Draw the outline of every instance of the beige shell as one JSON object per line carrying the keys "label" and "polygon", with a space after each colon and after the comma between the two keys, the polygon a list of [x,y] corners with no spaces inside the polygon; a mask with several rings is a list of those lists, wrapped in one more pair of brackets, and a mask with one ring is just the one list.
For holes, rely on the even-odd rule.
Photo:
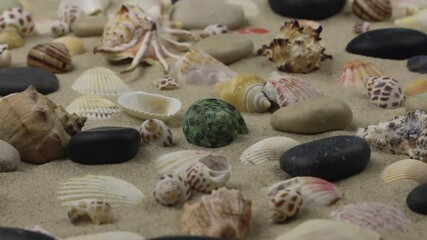
{"label": "beige shell", "polygon": [[370,23],[366,21],[360,21],[358,22],[354,25],[353,30],[354,33],[359,35],[360,34],[368,32],[370,29]]}
{"label": "beige shell", "polygon": [[73,135],[79,133],[87,118],[68,113],[60,106],[58,106],[42,94],[38,93],[34,87],[30,86],[23,92],[9,95],[0,99],[0,110],[1,114],[0,123],[0,138],[6,141],[15,147],[19,152],[23,161],[34,163],[45,163],[65,156],[65,147]]}
{"label": "beige shell", "polygon": [[165,76],[165,77],[153,81],[153,84],[161,90],[171,90],[179,88],[179,86],[175,78],[169,76]]}
{"label": "beige shell", "polygon": [[243,152],[240,156],[241,163],[248,165],[257,165],[269,161],[274,161],[279,162],[281,155],[288,150],[293,147],[299,145],[299,142],[291,138],[285,137],[271,137],[260,141],[252,145],[245,150]]}
{"label": "beige shell", "polygon": [[389,183],[400,180],[413,180],[421,184],[427,183],[427,163],[418,160],[410,159],[406,159],[394,163],[390,165],[385,168],[382,174],[382,179],[387,183]]}
{"label": "beige shell", "polygon": [[360,18],[367,21],[385,21],[391,18],[392,12],[392,6],[390,0],[354,0],[353,3],[352,7],[353,13],[359,17]]}
{"label": "beige shell", "polygon": [[141,125],[139,129],[140,136],[143,143],[146,144],[156,145],[166,147],[172,146],[173,142],[172,134],[169,128],[166,124],[166,123],[158,119],[149,119],[144,121]]}
{"label": "beige shell", "polygon": [[144,240],[145,238],[140,235],[136,233],[127,232],[121,231],[116,231],[112,232],[106,232],[93,234],[87,235],[83,235],[75,237],[66,238],[65,240]]}
{"label": "beige shell", "polygon": [[160,177],[158,181],[154,187],[153,196],[157,202],[163,205],[169,206],[173,206],[179,203],[183,203],[189,199],[191,195],[191,189],[188,183],[181,177],[176,175],[169,174]]}
{"label": "beige shell", "polygon": [[424,10],[419,12],[411,16],[409,16],[397,19],[394,21],[394,25],[399,26],[397,27],[409,28],[427,32],[427,9]]}
{"label": "beige shell", "polygon": [[112,115],[121,111],[120,107],[114,103],[107,99],[99,96],[91,95],[83,96],[76,99],[68,105],[67,110],[70,113],[74,113],[80,116],[84,116],[90,120],[104,120],[110,118]]}
{"label": "beige shell", "polygon": [[60,43],[45,43],[43,44],[39,44],[35,46],[28,52],[27,59],[27,65],[29,66],[43,68],[54,73],[64,73],[73,70],[72,58],[67,48],[64,44]]}
{"label": "beige shell", "polygon": [[80,38],[72,36],[65,36],[56,39],[52,41],[54,42],[61,43],[65,45],[71,55],[74,56],[82,54],[86,52],[86,49],[83,44]]}
{"label": "beige shell", "polygon": [[91,95],[119,95],[129,91],[129,87],[112,71],[106,68],[101,67],[97,67],[88,70],[81,74],[72,85],[71,88],[76,91],[82,94]]}
{"label": "beige shell", "polygon": [[13,27],[8,27],[5,29],[0,31],[0,44],[7,44],[9,49],[19,48],[23,46],[24,42],[21,35],[19,34],[17,29]]}
{"label": "beige shell", "polygon": [[113,218],[112,209],[108,202],[92,200],[93,201],[80,201],[75,204],[71,206],[67,213],[69,219],[72,224],[76,225],[81,223],[90,222],[96,225],[107,224],[113,222]]}
{"label": "beige shell", "polygon": [[268,198],[268,210],[270,213],[270,220],[275,223],[281,223],[285,221],[290,218],[295,217],[298,213],[303,204],[303,198],[300,189],[293,187],[289,187],[278,191],[274,194]]}
{"label": "beige shell", "polygon": [[384,73],[373,65],[373,64],[367,61],[356,59],[358,60],[352,60],[345,63],[341,70],[340,74],[338,78],[338,82],[345,87],[349,87],[353,86],[362,87],[364,86],[364,80],[370,79],[372,77],[379,77],[384,76]]}
{"label": "beige shell", "polygon": [[185,203],[181,219],[181,224],[183,232],[190,235],[220,237],[243,239],[248,235],[252,224],[252,218],[251,201],[244,199],[239,190],[229,190],[225,188],[218,189],[220,190],[215,190],[209,195],[202,196],[199,202],[193,204]]}
{"label": "beige shell", "polygon": [[11,53],[8,49],[8,46],[5,44],[0,44],[0,68],[7,68],[11,66],[12,61],[12,57]]}

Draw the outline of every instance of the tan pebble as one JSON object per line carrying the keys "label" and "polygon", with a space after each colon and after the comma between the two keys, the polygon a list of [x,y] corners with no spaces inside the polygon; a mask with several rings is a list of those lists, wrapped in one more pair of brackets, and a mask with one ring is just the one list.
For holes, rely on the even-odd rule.
{"label": "tan pebble", "polygon": [[24,45],[22,44],[24,43],[22,38],[20,34],[18,33],[17,29],[12,27],[8,27],[0,32],[0,44],[7,44],[9,49],[19,48]]}
{"label": "tan pebble", "polygon": [[68,50],[71,55],[73,56],[82,54],[86,52],[86,49],[80,39],[80,38],[72,36],[64,36],[66,37],[61,37],[54,40],[53,42],[56,42],[64,44]]}
{"label": "tan pebble", "polygon": [[101,36],[103,33],[104,28],[108,21],[108,17],[102,17],[98,16],[100,17],[82,17],[78,19],[73,23],[71,27],[75,35],[80,37],[97,36]]}

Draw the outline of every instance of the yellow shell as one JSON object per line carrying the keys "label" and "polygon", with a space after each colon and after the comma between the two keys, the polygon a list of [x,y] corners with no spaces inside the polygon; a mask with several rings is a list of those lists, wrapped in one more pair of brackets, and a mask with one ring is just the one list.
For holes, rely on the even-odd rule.
{"label": "yellow shell", "polygon": [[54,40],[53,42],[56,42],[64,44],[68,50],[71,55],[73,56],[82,54],[86,52],[86,50],[80,39],[78,37],[70,36],[64,36],[66,37],[61,37]]}
{"label": "yellow shell", "polygon": [[427,80],[419,80],[410,84],[405,87],[404,92],[406,96],[410,96],[420,94],[427,92]]}

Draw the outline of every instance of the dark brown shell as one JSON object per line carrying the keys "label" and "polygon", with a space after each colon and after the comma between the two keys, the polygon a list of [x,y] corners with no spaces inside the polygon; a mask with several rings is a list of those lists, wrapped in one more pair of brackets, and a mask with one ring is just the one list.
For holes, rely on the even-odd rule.
{"label": "dark brown shell", "polygon": [[54,73],[62,73],[67,72],[72,70],[73,68],[71,56],[67,48],[64,44],[55,42],[56,43],[46,43],[37,45],[30,50],[27,56],[27,65],[29,66],[43,68]]}

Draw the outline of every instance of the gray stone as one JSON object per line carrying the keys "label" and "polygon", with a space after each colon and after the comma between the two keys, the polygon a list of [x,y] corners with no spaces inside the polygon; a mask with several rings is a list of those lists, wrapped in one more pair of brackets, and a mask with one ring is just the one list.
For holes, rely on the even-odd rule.
{"label": "gray stone", "polygon": [[4,10],[14,7],[24,8],[23,7],[19,0],[1,0],[0,3],[0,12],[4,11]]}
{"label": "gray stone", "polygon": [[231,30],[236,29],[243,25],[245,18],[244,13],[241,7],[227,3],[223,0],[180,0],[175,5],[171,16],[173,20],[182,22],[184,29],[203,29],[207,26],[213,24],[224,24]]}
{"label": "gray stone", "polygon": [[419,95],[412,96],[407,99],[406,100],[404,105],[407,112],[408,111],[414,111],[418,109],[423,111],[427,113],[427,95],[421,94]]}
{"label": "gray stone", "polygon": [[5,141],[1,140],[0,141],[0,172],[4,172],[15,171],[17,168],[20,161],[20,155],[17,149]]}
{"label": "gray stone", "polygon": [[351,124],[353,116],[350,107],[344,102],[338,99],[330,97],[316,97],[314,98],[310,98],[277,110],[271,117],[271,123],[274,129],[281,131],[302,134],[316,134],[336,130],[343,130]]}
{"label": "gray stone", "polygon": [[253,51],[254,47],[253,42],[249,39],[243,36],[234,34],[220,34],[218,35],[211,36],[200,41],[193,46],[193,48],[202,50],[218,60],[225,64],[229,64],[240,60],[250,55]]}
{"label": "gray stone", "polygon": [[76,36],[83,37],[97,36],[101,36],[103,34],[103,30],[109,19],[105,16],[97,16],[95,17],[83,17],[79,18],[72,24],[71,28],[73,32]]}

